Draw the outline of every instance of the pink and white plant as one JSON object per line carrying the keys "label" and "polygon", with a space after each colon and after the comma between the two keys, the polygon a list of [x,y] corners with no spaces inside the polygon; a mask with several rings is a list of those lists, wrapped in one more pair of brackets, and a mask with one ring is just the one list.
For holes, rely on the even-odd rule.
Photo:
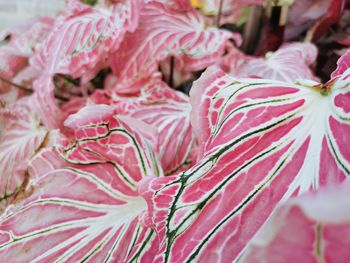
{"label": "pink and white plant", "polygon": [[[322,84],[317,70],[318,44],[300,42],[288,43],[262,57],[248,55],[238,49],[242,38],[238,33],[216,27],[205,10],[211,3],[220,9],[221,1],[149,0],[98,1],[95,6],[82,3],[87,1],[70,0],[56,18],[38,18],[25,26],[6,31],[0,49],[0,236],[0,262],[293,262],[302,258],[306,262],[342,262],[349,257],[347,236],[342,238],[349,230],[348,202],[350,163],[350,50],[344,51],[328,81]],[[328,8],[320,24],[316,23],[311,31],[319,37],[329,23],[337,20],[348,3],[337,0],[337,8]],[[262,3],[258,1],[225,1],[221,23],[242,12],[238,7]],[[174,84],[183,85],[183,81],[193,81],[199,73],[188,95],[174,89]]]}

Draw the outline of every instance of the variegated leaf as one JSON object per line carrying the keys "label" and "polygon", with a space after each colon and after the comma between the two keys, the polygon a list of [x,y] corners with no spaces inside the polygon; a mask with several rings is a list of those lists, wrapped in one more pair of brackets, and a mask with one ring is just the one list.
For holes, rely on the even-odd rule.
{"label": "variegated leaf", "polygon": [[36,113],[28,106],[19,102],[10,109],[10,111],[4,119],[5,128],[0,135],[0,197],[0,210],[3,210],[9,202],[14,198],[25,179],[25,175],[16,171],[22,168],[31,157],[41,148],[48,133],[48,131],[40,125],[39,119]]}
{"label": "variegated leaf", "polygon": [[236,59],[241,59],[241,56],[232,59],[232,70],[230,65],[229,72],[238,77],[248,77],[253,76],[267,79],[271,79],[295,83],[299,79],[310,79],[317,80],[309,67],[312,64],[316,61],[317,55],[317,47],[310,43],[293,43],[291,44],[287,44],[283,46],[275,52],[268,53],[265,58],[253,57],[246,57],[246,62],[237,64]]}
{"label": "variegated leaf", "polygon": [[106,105],[90,105],[68,118],[65,123],[75,131],[76,142],[66,142],[44,151],[32,161],[29,174],[37,178],[30,183],[26,198],[12,208],[8,209],[1,219],[0,224],[1,241],[0,248],[0,258],[4,261],[11,262],[14,258],[19,262],[101,262],[150,261],[153,257],[158,245],[152,230],[138,223],[138,218],[147,207],[145,200],[136,192],[136,186],[143,177],[151,175],[156,176],[161,173],[156,160],[145,141],[125,124],[113,117],[114,109]]}
{"label": "variegated leaf", "polygon": [[350,203],[349,199],[350,191],[350,184],[347,179],[341,186],[331,186],[326,189],[322,189],[304,196],[292,199],[282,206],[276,212],[250,244],[247,251],[239,262],[252,263],[264,262],[275,263],[283,262],[287,263],[302,262],[306,263],[323,262],[342,263],[350,259]]}
{"label": "variegated leaf", "polygon": [[337,78],[335,77],[342,75],[349,67],[350,69],[350,49],[348,49],[343,56],[341,56],[337,63],[337,67],[335,71],[333,73],[332,71],[331,77],[333,78]]}
{"label": "variegated leaf", "polygon": [[[16,28],[8,32],[10,36],[10,40],[8,44],[0,48],[0,76],[6,79],[11,81],[14,76],[22,69],[27,65],[27,59],[32,56],[38,44],[40,44],[46,37],[53,24],[53,19],[45,17],[40,18],[29,21],[26,25]],[[0,80],[0,91],[8,89],[9,85],[5,83]]]}
{"label": "variegated leaf", "polygon": [[27,60],[25,57],[17,55],[15,48],[11,46],[7,45],[0,47],[0,76],[2,79],[0,79],[0,93],[3,93],[9,91],[10,87],[10,85],[2,80],[3,79],[10,80],[23,68],[27,65]]}
{"label": "variegated leaf", "polygon": [[21,27],[10,32],[10,41],[9,45],[14,49],[17,55],[23,56],[28,58],[32,56],[35,52],[40,44],[44,41],[52,28],[54,23],[54,19],[47,17],[39,17],[39,18],[31,20]]}
{"label": "variegated leaf", "polygon": [[195,161],[192,152],[193,147],[195,143],[190,122],[190,113],[191,107],[189,101],[188,96],[170,88],[158,77],[154,77],[146,82],[139,88],[140,93],[134,96],[121,96],[112,91],[96,92],[92,98],[95,103],[107,103],[115,106],[117,114],[129,116],[146,123],[155,128],[159,134],[155,138],[157,146],[153,149],[159,157],[163,169],[166,175],[171,174],[178,170],[188,166],[191,162]]}
{"label": "variegated leaf", "polygon": [[43,48],[31,59],[31,63],[44,71],[43,76],[34,85],[37,92],[38,103],[40,107],[40,114],[45,124],[50,128],[55,128],[59,127],[60,120],[59,111],[53,99],[53,86],[50,82],[50,78],[56,73],[69,74],[75,78],[81,76],[88,70],[92,70],[102,62],[108,59],[109,53],[116,50],[123,39],[125,33],[129,31],[134,31],[138,22],[138,10],[141,4],[141,0],[128,0],[113,6],[113,9],[93,8],[74,1],[70,10],[58,17],[51,33],[43,44]]}
{"label": "variegated leaf", "polygon": [[126,32],[135,30],[138,22],[138,8],[139,0],[129,0],[115,5],[113,9],[97,8],[93,8],[82,4],[77,1],[71,1],[76,5],[72,5],[70,10],[58,17],[52,31],[44,43],[42,48],[33,60],[32,63],[40,67],[44,67],[47,72],[52,74],[57,73],[69,74],[75,77],[81,76],[87,69],[91,69],[99,62],[107,58],[110,51],[116,51]]}
{"label": "variegated leaf", "polygon": [[[224,51],[225,43],[233,35],[229,32],[212,27],[206,27],[205,21],[196,10],[192,10],[185,12],[178,12],[163,3],[156,1],[151,1],[144,6],[140,12],[140,20],[142,22],[134,33],[128,33],[119,50],[115,54],[112,61],[112,68],[119,80],[125,83],[129,83],[140,79],[157,70],[158,63],[170,56],[185,56],[191,59],[202,62],[197,67],[203,69],[213,63]],[[119,86],[124,87],[121,83]]]}
{"label": "variegated leaf", "polygon": [[165,174],[171,174],[179,169],[183,168],[191,162],[191,152],[194,145],[194,139],[192,135],[192,129],[190,123],[190,113],[191,107],[187,96],[168,87],[164,82],[156,80],[147,84],[144,88],[143,94],[134,102],[132,110],[130,106],[128,112],[124,113],[155,127],[158,131],[158,152],[161,163],[164,170]]}
{"label": "variegated leaf", "polygon": [[149,203],[149,214],[161,240],[160,249],[154,262],[184,262],[194,260],[200,262],[231,262],[238,258],[243,249],[269,216],[277,204],[294,194],[305,192],[331,182],[344,180],[345,176],[350,174],[350,111],[349,107],[350,93],[350,68],[324,86],[310,87],[262,79],[237,79],[224,74],[220,69],[213,67],[208,69],[194,85],[191,92],[192,114],[192,125],[200,142],[201,160],[190,169],[178,175],[164,178],[148,178],[141,182],[139,190]]}

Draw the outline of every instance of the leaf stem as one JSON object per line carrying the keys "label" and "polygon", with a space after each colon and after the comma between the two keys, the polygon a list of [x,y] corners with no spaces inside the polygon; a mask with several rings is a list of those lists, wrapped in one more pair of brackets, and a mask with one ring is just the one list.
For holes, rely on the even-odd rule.
{"label": "leaf stem", "polygon": [[75,80],[64,74],[57,73],[55,76],[60,78],[69,83],[75,86],[79,87],[79,81]]}
{"label": "leaf stem", "polygon": [[225,0],[220,0],[218,13],[217,18],[216,24],[218,28],[220,27],[221,13],[222,15],[223,1]]}
{"label": "leaf stem", "polygon": [[168,85],[171,87],[173,87],[174,81],[174,65],[175,63],[174,56],[171,56],[170,59],[170,69],[169,76]]}
{"label": "leaf stem", "polygon": [[5,78],[0,75],[0,81],[4,82],[5,83],[15,87],[24,91],[32,93],[34,91],[31,89],[26,87],[19,84],[14,83],[11,81]]}

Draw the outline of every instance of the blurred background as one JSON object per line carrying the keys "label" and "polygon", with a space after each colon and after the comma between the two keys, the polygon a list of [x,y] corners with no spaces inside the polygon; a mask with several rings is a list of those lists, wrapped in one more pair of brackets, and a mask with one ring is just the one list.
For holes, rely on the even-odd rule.
{"label": "blurred background", "polygon": [[20,24],[24,21],[31,18],[35,17],[39,15],[50,16],[55,16],[59,11],[63,9],[65,0],[0,0],[0,31],[7,29]]}

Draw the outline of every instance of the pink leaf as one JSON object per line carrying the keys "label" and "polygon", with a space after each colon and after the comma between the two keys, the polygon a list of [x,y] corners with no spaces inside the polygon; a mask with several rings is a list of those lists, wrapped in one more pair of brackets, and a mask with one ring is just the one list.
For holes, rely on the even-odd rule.
{"label": "pink leaf", "polygon": [[144,94],[138,99],[139,101],[127,114],[148,124],[154,127],[158,130],[158,147],[160,160],[165,173],[170,175],[190,162],[191,151],[194,144],[194,140],[190,123],[190,112],[191,108],[189,102],[188,97],[181,93],[169,88],[166,84],[160,81],[155,81],[148,84],[145,88]]}
{"label": "pink leaf", "polygon": [[339,186],[333,186],[296,198],[291,199],[279,209],[261,230],[257,237],[251,243],[241,262],[251,263],[266,262],[272,263],[283,262],[289,263],[296,262],[303,262],[307,263],[320,262],[326,262],[341,263],[346,259],[350,258],[350,253],[349,249],[350,243],[350,203],[348,197],[350,193],[350,185],[348,180]]}
{"label": "pink leaf", "polygon": [[112,68],[119,80],[125,83],[130,83],[143,78],[156,71],[158,63],[170,56],[184,56],[189,59],[202,62],[197,67],[205,68],[212,63],[214,59],[221,55],[224,51],[225,42],[233,35],[229,32],[215,28],[206,27],[204,19],[194,9],[187,12],[179,12],[175,11],[166,5],[156,1],[152,1],[142,8],[140,14],[140,20],[142,22],[135,32],[127,34],[119,50],[115,54],[112,60]]}
{"label": "pink leaf", "polygon": [[[310,79],[317,80],[310,69],[309,66],[315,62],[317,57],[317,49],[313,44],[307,43],[294,43],[290,44],[287,44],[283,46],[275,52],[268,53],[265,58],[248,58],[245,63],[238,63],[233,60],[232,62],[232,70],[230,69],[234,76],[245,77],[255,76],[262,78],[278,80],[289,82],[295,82],[299,79]],[[241,57],[237,57],[236,59],[241,59]]]}
{"label": "pink leaf", "polygon": [[58,17],[53,29],[49,35],[42,48],[33,60],[33,63],[47,67],[47,73],[59,73],[69,74],[75,77],[81,76],[85,70],[91,69],[100,61],[102,61],[108,57],[108,53],[117,49],[126,32],[135,30],[138,20],[138,0],[129,0],[122,4],[117,4],[113,10],[105,9],[101,8],[97,9],[82,5],[77,7],[73,6],[78,10],[72,10],[73,14],[68,12],[60,17]]}
{"label": "pink leaf", "polygon": [[139,191],[147,200],[149,207],[149,215],[160,238],[160,247],[155,262],[183,262],[187,261],[230,262],[234,261],[280,202],[293,195],[317,188],[321,185],[342,181],[346,175],[350,175],[350,152],[348,148],[350,141],[350,110],[347,103],[350,97],[349,77],[345,74],[323,90],[319,86],[311,87],[262,79],[239,79],[231,77],[214,67],[208,69],[194,85],[190,95],[193,99],[193,124],[196,134],[200,134],[201,160],[190,169],[180,174],[164,178],[148,178],[141,182]]}
{"label": "pink leaf", "polygon": [[15,49],[17,54],[23,56],[30,58],[46,38],[52,28],[54,21],[52,18],[46,17],[40,17],[30,21],[22,28],[20,28],[11,33],[11,38],[10,45]]}
{"label": "pink leaf", "polygon": [[331,78],[336,78],[336,77],[341,75],[342,74],[348,69],[350,68],[350,50],[349,50],[338,60],[337,65],[337,67],[335,71],[331,74]]}
{"label": "pink leaf", "polygon": [[[118,115],[125,115],[141,121],[157,130],[156,142],[157,146],[154,148],[158,155],[165,174],[170,174],[187,166],[193,161],[193,156],[191,152],[195,143],[190,122],[190,113],[191,107],[187,96],[170,88],[158,77],[154,77],[141,85],[137,85],[140,94],[133,96],[124,97],[113,92],[95,93],[92,99],[97,103],[106,103],[114,105]],[[108,96],[110,99],[104,99],[104,96]]]}
{"label": "pink leaf", "polygon": [[41,120],[45,125],[46,127],[51,129],[56,128],[61,128],[61,113],[57,105],[56,106],[56,101],[54,95],[54,85],[53,80],[51,76],[44,73],[37,79],[33,82],[33,86],[35,91],[34,95],[36,100],[36,102],[34,106],[39,115]]}
{"label": "pink leaf", "polygon": [[[10,42],[6,45],[0,48],[0,76],[8,80],[12,80],[13,77],[22,69],[27,65],[27,59],[32,56],[37,46],[44,40],[52,26],[53,22],[50,18],[43,17],[28,22],[28,24],[24,26],[18,28],[9,32],[11,37]],[[4,83],[0,81],[0,92],[9,88],[9,85]]]}
{"label": "pink leaf", "polygon": [[[27,59],[24,57],[16,54],[16,50],[12,47],[8,45],[4,46],[0,46],[0,77],[11,81],[14,76],[23,68],[27,65]],[[6,92],[10,90],[10,85],[9,85],[1,80],[0,81],[0,93]]]}
{"label": "pink leaf", "polygon": [[146,203],[137,193],[136,186],[141,179],[146,176],[158,176],[161,172],[153,155],[145,141],[125,124],[113,117],[113,107],[102,105],[90,105],[69,118],[65,123],[75,130],[75,142],[66,142],[41,152],[31,163],[29,174],[36,179],[29,184],[31,190],[28,197],[15,206],[7,210],[0,222],[1,243],[0,248],[0,257],[5,261],[11,261],[14,257],[19,261],[25,262],[32,261],[62,261],[75,262],[85,260],[93,262],[110,261],[114,262],[139,261],[149,261],[157,249],[158,244],[152,231],[146,228],[138,222],[138,218],[147,207]]}
{"label": "pink leaf", "polygon": [[59,127],[60,119],[59,112],[56,107],[53,98],[53,87],[51,77],[56,73],[70,74],[74,78],[79,77],[84,74],[87,70],[93,70],[96,66],[99,67],[102,62],[108,59],[109,54],[117,49],[124,36],[127,31],[134,31],[138,22],[138,9],[140,4],[140,0],[129,0],[124,3],[119,3],[114,5],[112,10],[100,8],[93,8],[80,4],[72,5],[71,10],[57,19],[53,29],[44,43],[42,48],[30,62],[37,67],[44,70],[42,78],[34,84],[35,88],[38,93],[38,103],[41,108],[40,114],[45,124],[50,128],[55,128]]}
{"label": "pink leaf", "polygon": [[41,126],[37,115],[29,105],[18,102],[10,109],[11,111],[4,121],[5,125],[5,128],[1,137],[0,138],[0,169],[1,173],[0,180],[0,208],[1,210],[14,198],[25,178],[22,173],[17,173],[17,170],[25,167],[26,162],[41,148],[48,133],[48,131]]}

